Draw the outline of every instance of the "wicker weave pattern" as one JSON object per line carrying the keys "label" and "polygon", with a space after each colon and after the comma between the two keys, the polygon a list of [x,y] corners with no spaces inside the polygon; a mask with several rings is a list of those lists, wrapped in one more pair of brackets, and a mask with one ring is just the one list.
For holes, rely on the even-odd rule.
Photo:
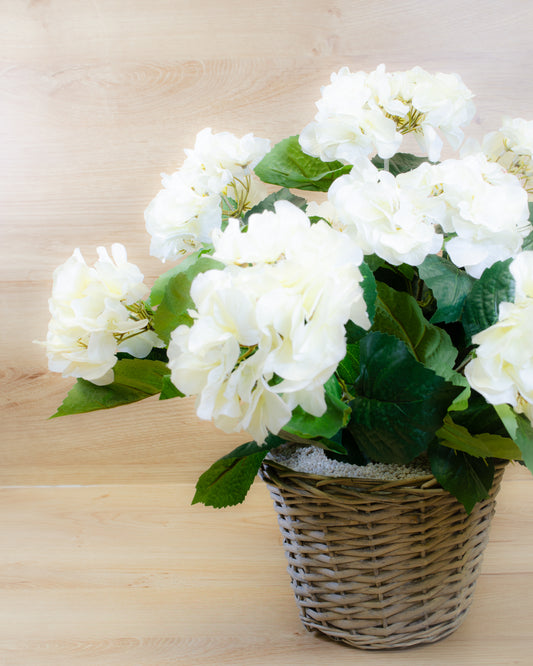
{"label": "wicker weave pattern", "polygon": [[367,480],[339,480],[294,472],[272,462],[263,464],[261,472],[273,499],[283,537],[293,589],[303,625],[309,630],[315,630],[355,647],[374,649],[406,647],[438,640],[452,633],[460,624],[470,606],[495,506],[494,500],[503,476],[504,464],[498,464],[490,497],[477,505],[469,516],[455,498],[439,487],[433,477],[424,477],[415,481],[386,483]]}

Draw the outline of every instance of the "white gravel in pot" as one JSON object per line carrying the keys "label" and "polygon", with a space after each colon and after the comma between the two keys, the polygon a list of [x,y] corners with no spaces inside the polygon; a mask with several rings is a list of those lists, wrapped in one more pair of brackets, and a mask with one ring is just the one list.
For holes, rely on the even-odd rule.
{"label": "white gravel in pot", "polygon": [[379,463],[370,463],[364,466],[341,462],[327,458],[322,448],[313,446],[301,447],[290,446],[279,448],[271,452],[268,457],[295,471],[339,478],[367,478],[388,481],[402,480],[424,476],[432,473],[428,463],[420,460],[406,465]]}

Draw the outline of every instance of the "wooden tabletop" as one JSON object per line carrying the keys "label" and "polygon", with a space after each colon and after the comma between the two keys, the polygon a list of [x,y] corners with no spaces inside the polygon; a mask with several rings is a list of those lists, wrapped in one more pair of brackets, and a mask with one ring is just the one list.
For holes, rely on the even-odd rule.
{"label": "wooden tabletop", "polygon": [[0,0],[0,253],[0,301],[3,323],[0,363],[0,664],[11,666],[210,664],[463,664],[531,664],[533,597],[533,479],[523,468],[508,470],[473,607],[463,626],[452,637],[432,646],[388,654],[365,653],[317,638],[302,629],[290,590],[279,533],[266,489],[257,481],[244,506],[220,511],[190,505],[196,478],[211,462],[249,438],[245,434],[225,435],[195,417],[193,400],[148,401],[107,412],[48,420],[73,382],[48,372],[42,348],[31,342],[46,337],[52,271],[78,247],[92,264],[96,246],[122,242],[150,284],[164,267],[148,255],[149,239],[144,229],[143,211],[160,188],[160,173],[176,171],[201,128],[267,137],[274,141],[298,132],[315,114],[314,104],[331,73],[343,66],[370,71],[383,61],[391,71],[419,65],[431,71],[458,72],[476,95],[477,112],[470,134],[477,138],[499,126],[503,115],[533,118],[533,86],[531,82],[533,4],[519,0],[475,2],[431,0],[300,0],[263,2],[230,0],[106,0]]}

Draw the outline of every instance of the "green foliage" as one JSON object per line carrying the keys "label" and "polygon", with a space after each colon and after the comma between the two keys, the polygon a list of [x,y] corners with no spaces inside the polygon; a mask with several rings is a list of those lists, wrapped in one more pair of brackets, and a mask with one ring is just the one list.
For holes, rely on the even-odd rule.
{"label": "green foliage", "polygon": [[171,382],[170,374],[166,374],[163,378],[159,400],[163,400],[170,399],[177,397],[185,397],[183,393]]}
{"label": "green foliage", "polygon": [[513,440],[508,437],[503,437],[499,435],[488,433],[484,433],[473,435],[464,427],[457,424],[448,415],[444,420],[444,426],[437,431],[438,440],[441,444],[457,451],[462,451],[475,457],[488,458],[497,458],[509,460],[520,460],[522,456],[520,450]]}
{"label": "green foliage", "polygon": [[[524,240],[522,246],[522,250],[524,251],[529,250],[533,250],[533,229]],[[531,202],[530,205],[531,207]]]}
{"label": "green foliage", "polygon": [[178,264],[164,273],[156,279],[152,288],[148,302],[151,307],[156,307],[161,303],[164,297],[167,286],[170,280],[180,273],[187,273],[191,268],[194,272],[194,266],[202,267],[204,271],[210,268],[216,268],[220,267],[220,263],[215,261],[207,254],[205,250],[201,249],[185,258]]}
{"label": "green foliage", "polygon": [[55,417],[82,413],[114,407],[138,401],[160,392],[164,376],[168,374],[168,369],[165,363],[160,361],[140,359],[123,359],[118,361],[114,367],[114,382],[103,386],[98,386],[84,379],[78,379],[55,414],[51,418]]}
{"label": "green foliage", "polygon": [[[388,169],[392,175],[396,176],[399,174],[407,172],[417,168],[421,164],[428,161],[427,157],[420,157],[407,153],[397,153],[389,160]],[[384,168],[384,159],[378,156],[374,156],[371,161],[378,169],[383,170]]]}
{"label": "green foliage", "polygon": [[354,385],[358,378],[360,372],[359,355],[359,342],[355,343],[348,343],[346,347],[346,354],[344,358],[337,367],[337,374],[344,383],[348,385]]}
{"label": "green foliage", "polygon": [[342,389],[336,378],[333,376],[325,383],[325,397],[327,408],[325,413],[319,417],[313,416],[304,411],[299,405],[293,411],[291,419],[284,427],[284,431],[305,439],[310,439],[320,437],[329,439],[333,438],[340,429],[347,425],[350,414],[350,408],[346,403],[342,401]]}
{"label": "green foliage", "polygon": [[360,271],[363,278],[361,284],[363,291],[364,299],[366,304],[367,312],[370,322],[373,322],[376,310],[377,288],[376,279],[373,272],[367,263],[363,262],[360,266]]}
{"label": "green foliage", "polygon": [[434,323],[440,322],[449,323],[459,321],[462,315],[465,300],[476,281],[463,270],[458,268],[448,259],[435,255],[428,255],[424,261],[419,267],[420,276],[431,290],[437,302],[437,309],[430,320]]}
{"label": "green foliage", "polygon": [[187,261],[186,265],[179,264],[170,275],[165,274],[163,282],[157,281],[152,292],[151,301],[155,300],[159,303],[153,319],[153,325],[157,335],[168,345],[172,331],[181,324],[192,325],[192,320],[187,311],[195,306],[190,294],[190,290],[193,280],[199,274],[214,269],[222,269],[224,265],[214,260],[208,255],[196,255],[194,261]]}
{"label": "green foliage", "polygon": [[298,136],[291,136],[275,145],[254,169],[256,175],[264,182],[282,186],[288,188],[294,188],[305,190],[326,192],[335,179],[351,170],[353,165],[343,165],[340,161],[324,162],[318,158],[307,155],[301,149]]}
{"label": "green foliage", "polygon": [[283,188],[269,195],[263,200],[252,208],[245,214],[244,219],[245,224],[248,220],[249,216],[257,213],[261,213],[265,211],[275,211],[275,203],[278,201],[287,201],[304,211],[307,205],[307,200],[292,193],[287,188]]}
{"label": "green foliage", "polygon": [[493,325],[498,319],[499,304],[504,301],[512,302],[515,294],[515,282],[509,270],[509,266],[512,260],[497,262],[483,272],[480,278],[473,286],[465,300],[463,322],[466,334],[471,338],[477,333]]}
{"label": "green foliage", "polygon": [[529,470],[533,473],[533,428],[527,418],[521,414],[516,414],[512,408],[508,405],[497,405],[495,409],[507,431],[522,453],[522,459]]}
{"label": "green foliage", "polygon": [[351,403],[352,414],[348,427],[357,444],[369,458],[381,462],[407,463],[425,451],[443,422],[444,417],[450,405],[461,390],[443,379],[417,361],[404,342],[396,337],[375,331],[368,334],[360,341],[360,375],[356,384],[357,394]]}
{"label": "green foliage", "polygon": [[468,382],[463,376],[453,370],[454,365],[457,355],[457,351],[446,331],[432,324],[426,320],[420,307],[412,296],[404,292],[398,292],[384,284],[378,282],[378,297],[373,329],[379,331],[393,335],[404,342],[409,350],[417,360],[443,378],[464,389],[460,394],[458,401],[459,405],[468,398],[469,392]]}
{"label": "green foliage", "polygon": [[456,451],[450,448],[433,443],[429,450],[430,465],[433,474],[442,487],[456,497],[464,505],[466,512],[470,513],[477,502],[484,499],[488,496],[494,477],[494,464],[492,460],[474,457],[461,451]]}
{"label": "green foliage", "polygon": [[240,446],[216,462],[205,472],[199,478],[192,504],[200,503],[217,508],[232,506],[243,502],[254,480],[263,460],[269,451],[283,444],[285,440],[270,434],[263,445],[259,445],[255,442],[249,442]]}

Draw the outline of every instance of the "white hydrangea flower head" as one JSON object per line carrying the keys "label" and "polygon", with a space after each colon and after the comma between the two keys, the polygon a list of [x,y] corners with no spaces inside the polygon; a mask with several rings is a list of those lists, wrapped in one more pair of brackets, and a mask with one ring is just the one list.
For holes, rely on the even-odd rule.
{"label": "white hydrangea flower head", "polygon": [[416,266],[423,262],[426,256],[437,252],[441,249],[443,237],[434,229],[442,208],[430,197],[421,195],[419,189],[401,185],[401,180],[384,171],[378,171],[369,161],[365,168],[351,170],[352,172],[337,179],[330,188],[328,196],[346,233],[361,247],[366,255],[374,253],[395,266],[405,262]]}
{"label": "white hydrangea flower head", "polygon": [[181,170],[190,182],[194,183],[195,188],[206,193],[220,193],[225,191],[228,185],[236,179],[241,180],[252,174],[254,168],[270,149],[270,140],[256,137],[251,133],[239,138],[229,132],[224,132],[213,134],[211,128],[205,128],[197,134],[194,149],[185,149],[187,157]]}
{"label": "white hydrangea flower head", "polygon": [[80,251],[76,249],[69,259],[55,270],[52,295],[48,302],[51,315],[46,343],[50,369],[67,376],[84,378],[96,384],[106,384],[113,381],[113,367],[117,360],[116,356],[117,350],[127,352],[137,357],[145,357],[154,346],[161,346],[163,342],[151,331],[143,331],[147,324],[147,319],[133,319],[129,307],[148,295],[148,288],[143,282],[143,276],[137,266],[128,262],[125,248],[120,244],[113,244],[111,258],[104,247],[97,248],[98,260],[92,268],[87,265]]}
{"label": "white hydrangea flower head", "polygon": [[179,171],[171,175],[163,175],[162,182],[164,186],[148,206],[145,212],[146,231],[151,235],[150,254],[164,261],[176,259],[183,255],[199,249],[203,243],[209,243],[213,230],[219,228],[222,222],[221,200],[218,194],[209,194],[196,190]]}
{"label": "white hydrangea flower head", "polygon": [[196,277],[190,290],[195,306],[192,327],[181,326],[173,332],[168,351],[172,382],[185,394],[197,394],[197,414],[228,432],[246,430],[261,443],[269,431],[276,433],[290,420],[292,410],[298,405],[319,417],[326,409],[323,386],[346,353],[344,326],[350,317],[366,328],[370,326],[364,302],[359,267],[363,254],[351,241],[324,222],[312,225],[305,214],[289,202],[281,201],[275,204],[275,210],[249,216],[247,232],[241,231],[236,220],[230,220],[226,230],[214,235],[215,258],[227,265],[223,270],[206,272]]}
{"label": "white hydrangea flower head", "polygon": [[498,261],[514,257],[520,251],[523,240],[530,230],[527,194],[516,177],[509,173],[497,163],[489,162],[482,152],[459,160],[451,159],[433,167],[436,189],[440,192],[439,198],[446,203],[447,212],[441,223],[443,230],[454,235],[445,245],[451,261],[474,277],[479,278],[484,270]]}
{"label": "white hydrangea flower head", "polygon": [[487,134],[484,138],[482,144],[483,151],[490,160],[498,162],[508,170],[522,180],[523,185],[529,193],[533,193],[533,121],[527,121],[521,118],[505,118],[502,126],[498,131]]}
{"label": "white hydrangea flower head", "polygon": [[318,111],[313,122],[309,123],[302,131],[299,139],[302,150],[306,153],[326,161],[338,160],[352,164],[376,151],[383,158],[390,158],[396,153],[403,137],[397,132],[395,122],[386,116],[375,100],[383,91],[374,92],[369,84],[369,76],[363,72],[353,73],[345,66],[338,73],[331,74],[331,83],[321,89],[322,98],[316,103]]}
{"label": "white hydrangea flower head", "polygon": [[475,114],[475,106],[472,100],[474,96],[457,74],[438,73],[432,76],[417,66],[414,70],[415,81],[411,102],[414,109],[422,114],[420,125],[422,132],[421,144],[426,150],[429,158],[433,163],[439,159],[442,146],[442,141],[435,130],[440,130],[453,149],[457,150],[463,141],[464,135],[462,128],[471,122]]}
{"label": "white hydrangea flower head", "polygon": [[226,196],[236,201],[239,211],[247,210],[265,197],[266,189],[252,176],[253,169],[270,149],[270,141],[248,134],[240,139],[228,132],[213,134],[211,128],[206,128],[197,134],[194,150],[185,149],[187,156],[182,167],[171,175],[162,174],[163,188],[150,203],[145,212],[146,229],[151,236],[150,254],[164,261],[176,259],[183,255],[197,250],[205,243],[211,243],[211,232],[222,225],[222,203]]}
{"label": "white hydrangea flower head", "polygon": [[318,111],[314,120],[303,129],[300,135],[300,144],[304,152],[325,161],[338,160],[353,164],[374,152],[384,159],[391,158],[399,149],[402,142],[402,135],[412,132],[432,162],[439,160],[443,143],[438,132],[442,133],[455,150],[463,140],[463,127],[471,121],[475,113],[471,92],[456,74],[430,74],[418,66],[406,72],[385,73],[385,65],[380,65],[376,70],[368,74],[361,72],[352,73],[346,66],[331,76],[331,83],[321,89],[321,98],[316,104]]}
{"label": "white hydrangea flower head", "polygon": [[512,262],[510,266],[510,271],[515,281],[515,303],[529,298],[533,299],[533,251],[521,251]]}
{"label": "white hydrangea flower head", "polygon": [[473,336],[473,342],[477,344],[476,357],[465,367],[465,374],[471,386],[482,395],[489,403],[497,405],[506,403],[511,405],[517,413],[524,413],[533,424],[533,347],[531,333],[531,323],[533,319],[533,298],[527,298],[515,303],[500,303],[498,323]]}

